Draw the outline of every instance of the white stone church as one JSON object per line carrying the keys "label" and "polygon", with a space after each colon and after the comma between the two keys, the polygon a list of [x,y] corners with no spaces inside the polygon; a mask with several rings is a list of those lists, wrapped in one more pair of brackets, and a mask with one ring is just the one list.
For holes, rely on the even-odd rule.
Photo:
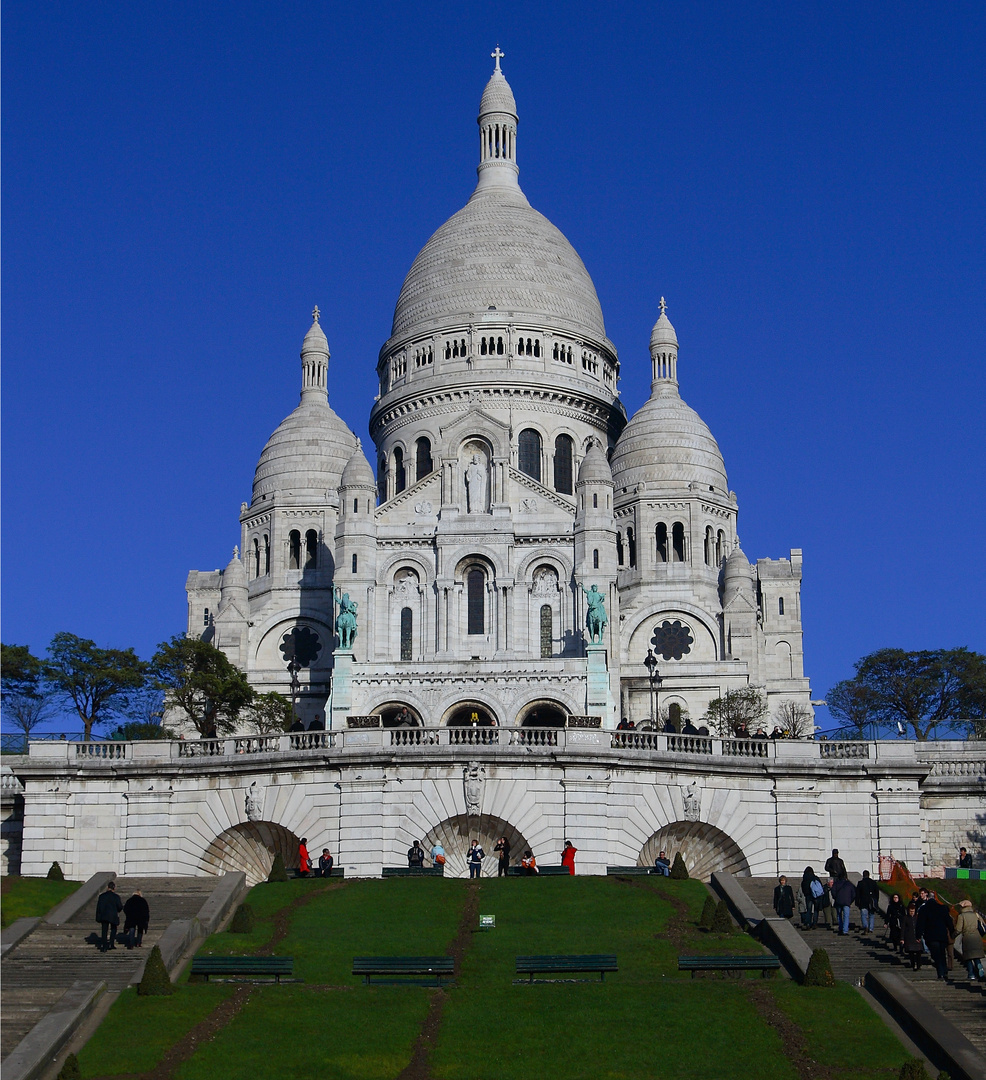
{"label": "white stone church", "polygon": [[[803,670],[800,549],[784,559],[747,560],[738,539],[738,503],[713,434],[678,391],[699,375],[683,356],[663,301],[650,337],[651,397],[629,421],[619,395],[619,364],[592,281],[570,241],[529,203],[518,182],[516,104],[496,51],[496,67],[480,101],[478,182],[467,203],[432,235],[413,262],[397,299],[391,335],[378,354],[379,393],[369,413],[374,462],[329,404],[329,347],[317,315],[303,342],[301,404],[276,428],[259,457],[251,500],[241,506],[239,551],[223,571],[189,573],[189,633],[211,639],[244,671],[255,688],[293,695],[304,726],[338,728],[379,719],[384,726],[594,726],[613,728],[624,718],[643,728],[700,723],[709,701],[747,684],[766,691],[769,724],[785,701],[809,706],[809,686]],[[587,627],[587,592],[606,619],[594,643]],[[339,611],[355,612],[356,637],[340,641]]]}

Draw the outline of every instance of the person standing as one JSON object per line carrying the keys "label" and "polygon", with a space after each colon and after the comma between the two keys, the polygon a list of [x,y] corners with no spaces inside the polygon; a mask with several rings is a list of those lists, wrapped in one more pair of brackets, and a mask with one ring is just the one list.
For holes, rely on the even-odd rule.
{"label": "person standing", "polygon": [[327,848],[323,848],[322,854],[319,858],[318,863],[319,872],[322,877],[327,877],[331,876],[334,859]]}
{"label": "person standing", "polygon": [[[139,948],[142,947],[142,939],[149,926],[149,907],[140,890],[136,890],[123,906],[123,911],[125,919],[123,933],[127,941],[128,948],[135,946]],[[127,936],[133,930],[134,936],[132,943]]]}
{"label": "person standing", "polygon": [[839,856],[839,849],[832,849],[832,856],[824,863],[824,871],[837,881],[841,878],[847,877],[847,871],[845,863]]}
{"label": "person standing", "polygon": [[817,898],[817,906],[825,926],[831,929],[837,928],[837,915],[832,894],[832,890],[835,883],[833,878],[829,877],[822,885],[822,895]]}
{"label": "person standing", "polygon": [[433,845],[430,853],[434,867],[441,868],[443,873],[446,862],[446,858],[444,846],[440,843],[436,841]]}
{"label": "person standing", "polygon": [[945,980],[948,972],[946,951],[949,937],[954,935],[954,926],[948,908],[930,896],[917,913],[916,936],[924,939],[935,965],[938,979]]}
{"label": "person standing", "polygon": [[508,839],[504,836],[498,841],[494,847],[494,851],[497,855],[498,859],[498,877],[507,876],[508,866],[509,868],[510,846]]}
{"label": "person standing", "polygon": [[311,862],[307,846],[307,837],[301,839],[299,846],[299,875],[302,877],[308,877],[311,871]]}
{"label": "person standing", "polygon": [[902,923],[907,912],[903,904],[899,893],[894,893],[891,897],[885,917],[889,930],[889,936],[892,949],[896,952],[903,952]]}
{"label": "person standing", "polygon": [[924,948],[917,931],[917,922],[918,916],[917,905],[912,901],[901,921],[902,929],[903,951],[907,954],[912,970],[919,970]]}
{"label": "person standing", "polygon": [[795,898],[791,886],[787,884],[787,877],[781,874],[778,885],[774,887],[773,898],[773,909],[778,917],[786,920],[791,918],[795,909]]}
{"label": "person standing", "polygon": [[569,840],[566,839],[561,857],[561,865],[567,868],[570,875],[575,875],[575,857],[578,851]]}
{"label": "person standing", "polygon": [[835,879],[832,889],[832,897],[838,913],[839,935],[844,936],[848,935],[850,927],[850,910],[856,896],[856,888],[846,875]]}
{"label": "person standing", "polygon": [[818,903],[824,892],[822,884],[814,873],[813,867],[807,865],[802,876],[801,891],[805,899],[807,918],[806,928],[811,929],[817,925],[818,915]]}
{"label": "person standing", "polygon": [[971,855],[967,851],[966,847],[960,847],[959,851],[958,866],[961,869],[973,869],[973,860]]}
{"label": "person standing", "polygon": [[978,917],[970,900],[966,899],[958,903],[959,915],[955,922],[955,933],[957,938],[961,936],[962,948],[962,960],[966,962],[969,981],[986,980],[983,963],[984,953],[983,940],[979,930]]}
{"label": "person standing", "polygon": [[485,856],[485,853],[478,840],[474,838],[467,854],[467,858],[469,869],[469,878],[481,878],[482,861]]}
{"label": "person standing", "polygon": [[119,915],[124,906],[116,891],[115,881],[109,881],[106,890],[98,897],[95,916],[95,921],[101,925],[101,936],[100,951],[104,952],[115,949],[115,943],[119,921]]}
{"label": "person standing", "polygon": [[860,911],[861,924],[860,933],[874,933],[874,919],[875,913],[878,909],[879,891],[877,884],[871,879],[869,870],[864,870],[861,879],[856,888],[856,905]]}
{"label": "person standing", "polygon": [[411,847],[407,852],[408,867],[412,869],[417,868],[422,868],[424,864],[425,854],[419,840],[415,839]]}

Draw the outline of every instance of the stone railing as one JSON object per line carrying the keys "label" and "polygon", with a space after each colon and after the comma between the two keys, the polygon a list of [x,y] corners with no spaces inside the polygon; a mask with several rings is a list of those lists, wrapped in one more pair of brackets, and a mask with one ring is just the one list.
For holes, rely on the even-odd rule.
{"label": "stone railing", "polygon": [[820,749],[820,756],[824,759],[868,759],[870,755],[870,746],[869,742],[849,741],[820,741],[818,745]]}

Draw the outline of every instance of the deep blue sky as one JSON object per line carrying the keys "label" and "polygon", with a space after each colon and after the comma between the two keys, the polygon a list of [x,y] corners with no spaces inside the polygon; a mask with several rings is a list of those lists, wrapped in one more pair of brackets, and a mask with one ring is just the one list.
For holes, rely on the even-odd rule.
{"label": "deep blue sky", "polygon": [[623,366],[622,397],[632,413],[649,393],[648,337],[663,293],[680,340],[680,391],[717,435],[740,506],[740,537],[751,560],[803,547],[806,669],[818,698],[864,654],[882,646],[986,648],[984,609],[984,296],[986,292],[986,5],[887,3],[644,4],[35,3],[7,0],[3,22],[3,639],[41,651],[59,629],[150,655],[157,642],[184,628],[186,571],[224,566],[239,535],[237,517],[265,439],[298,401],[301,341],[318,302],[331,351],[330,401],[363,440],[375,388],[374,367],[404,274],[427,237],[468,198],[475,180],[477,106],[498,40],[518,105],[520,181],[532,203],[564,231],[588,265]]}

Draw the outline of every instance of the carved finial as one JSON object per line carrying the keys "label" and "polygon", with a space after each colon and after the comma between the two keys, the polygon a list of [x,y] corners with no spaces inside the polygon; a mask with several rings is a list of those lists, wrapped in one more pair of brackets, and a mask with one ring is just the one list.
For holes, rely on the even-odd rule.
{"label": "carved finial", "polygon": [[667,305],[664,297],[662,295],[659,302],[660,314],[662,315],[666,315],[666,309]]}
{"label": "carved finial", "polygon": [[238,545],[235,545],[233,551],[233,558],[238,560],[239,556],[239,550]]}
{"label": "carved finial", "polygon": [[318,323],[320,318],[320,308],[316,305],[313,310],[312,315],[314,322]]}
{"label": "carved finial", "polygon": [[505,55],[500,49],[498,43],[493,53],[491,53],[491,57],[495,59],[495,72],[501,72],[500,61]]}

